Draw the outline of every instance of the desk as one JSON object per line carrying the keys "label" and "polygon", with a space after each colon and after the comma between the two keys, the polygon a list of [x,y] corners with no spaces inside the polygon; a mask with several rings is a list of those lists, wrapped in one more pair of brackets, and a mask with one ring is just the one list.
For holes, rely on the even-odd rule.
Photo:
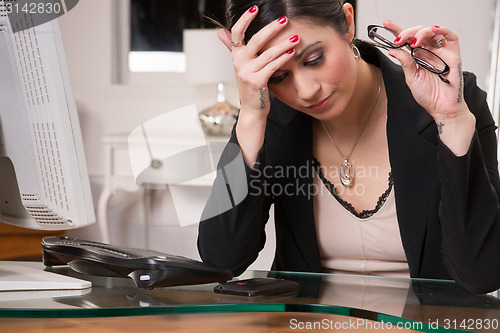
{"label": "desk", "polygon": [[[500,300],[494,296],[468,294],[453,282],[449,281],[296,273],[253,271],[246,272],[241,278],[272,276],[298,281],[301,286],[300,293],[292,296],[263,296],[252,298],[217,294],[212,291],[215,284],[162,288],[151,290],[137,289],[130,279],[83,276],[66,267],[50,268],[51,271],[90,280],[93,284],[92,290],[84,295],[32,296],[9,298],[0,294],[0,331],[5,332],[155,332],[173,331],[178,332],[311,332],[316,331],[369,332],[388,332],[391,327],[398,332],[459,332],[463,331],[496,332],[500,331]],[[406,329],[395,329],[399,325]]]}

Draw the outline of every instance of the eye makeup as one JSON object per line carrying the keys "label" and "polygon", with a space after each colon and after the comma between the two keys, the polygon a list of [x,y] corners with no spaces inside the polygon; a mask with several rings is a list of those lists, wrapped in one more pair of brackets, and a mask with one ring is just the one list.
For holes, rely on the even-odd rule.
{"label": "eye makeup", "polygon": [[321,48],[320,50],[315,51],[308,57],[304,63],[304,66],[314,66],[320,64],[324,59],[324,52]]}
{"label": "eye makeup", "polygon": [[277,76],[276,73],[272,75],[268,81],[268,84],[277,84],[283,81],[288,75],[287,73],[277,74]]}
{"label": "eye makeup", "polygon": [[[312,67],[321,64],[325,58],[324,55],[324,51],[323,49],[319,49],[312,52],[311,53],[305,60],[303,64],[304,67]],[[269,79],[268,83],[271,84],[277,84],[283,81],[288,75],[288,73],[284,72],[280,73],[279,70]]]}
{"label": "eye makeup", "polygon": [[311,48],[323,42],[321,41],[317,41],[313,43],[312,43],[307,46],[295,56],[295,58],[297,61],[300,60],[305,53]]}

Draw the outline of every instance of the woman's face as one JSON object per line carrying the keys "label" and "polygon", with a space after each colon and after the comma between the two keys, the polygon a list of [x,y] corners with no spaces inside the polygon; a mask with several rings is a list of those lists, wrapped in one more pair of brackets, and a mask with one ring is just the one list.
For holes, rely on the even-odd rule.
{"label": "woman's face", "polygon": [[326,120],[338,117],[347,106],[353,94],[357,75],[357,65],[351,48],[346,39],[330,27],[320,26],[308,20],[302,19],[290,19],[289,23],[281,32],[268,42],[264,49],[272,46],[279,41],[296,34],[300,36],[300,41],[296,48],[296,53],[290,61],[276,71],[269,81],[269,88],[274,95],[286,104],[319,120]]}

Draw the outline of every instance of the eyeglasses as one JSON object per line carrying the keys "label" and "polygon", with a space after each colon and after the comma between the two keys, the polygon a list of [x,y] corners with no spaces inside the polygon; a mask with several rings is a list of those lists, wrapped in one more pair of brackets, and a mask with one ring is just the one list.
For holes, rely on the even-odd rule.
{"label": "eyeglasses", "polygon": [[392,41],[399,35],[395,32],[382,26],[374,25],[368,25],[368,35],[371,40],[375,42],[375,44],[369,43],[375,46],[383,48],[387,50],[392,49],[397,49],[406,46],[411,50],[411,56],[418,65],[427,70],[437,75],[444,83],[450,83],[450,81],[445,78],[444,75],[448,74],[450,69],[444,60],[434,53],[424,48],[418,47],[412,48],[409,43],[398,46]]}

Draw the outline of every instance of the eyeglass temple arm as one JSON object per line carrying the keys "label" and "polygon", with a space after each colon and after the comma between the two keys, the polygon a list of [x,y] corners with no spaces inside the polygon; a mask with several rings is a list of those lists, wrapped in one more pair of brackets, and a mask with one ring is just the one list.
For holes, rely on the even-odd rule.
{"label": "eyeglass temple arm", "polygon": [[[374,41],[367,41],[363,40],[363,41],[368,43],[368,44],[382,48],[388,51],[392,49],[395,49],[405,47],[410,51],[411,51],[411,47],[409,43],[406,43],[400,46],[389,47],[379,42],[375,41],[375,37],[379,38],[381,40],[386,43],[390,45],[394,45],[394,42],[389,40],[385,38],[379,34],[371,30],[368,33],[369,38],[373,40]],[[393,31],[389,29],[385,28],[387,30],[393,33],[396,38],[397,34]]]}
{"label": "eyeglass temple arm", "polygon": [[[371,32],[370,31],[369,36],[373,41],[375,38],[376,37],[388,44],[394,44],[392,43],[394,42],[390,41],[379,34],[375,32]],[[382,43],[381,45],[383,45]]]}
{"label": "eyeglass temple arm", "polygon": [[384,45],[376,43],[377,42],[370,41],[363,39],[359,39],[358,37],[358,40],[363,42],[372,46],[378,47],[384,49],[388,51],[391,50],[390,48]]}

